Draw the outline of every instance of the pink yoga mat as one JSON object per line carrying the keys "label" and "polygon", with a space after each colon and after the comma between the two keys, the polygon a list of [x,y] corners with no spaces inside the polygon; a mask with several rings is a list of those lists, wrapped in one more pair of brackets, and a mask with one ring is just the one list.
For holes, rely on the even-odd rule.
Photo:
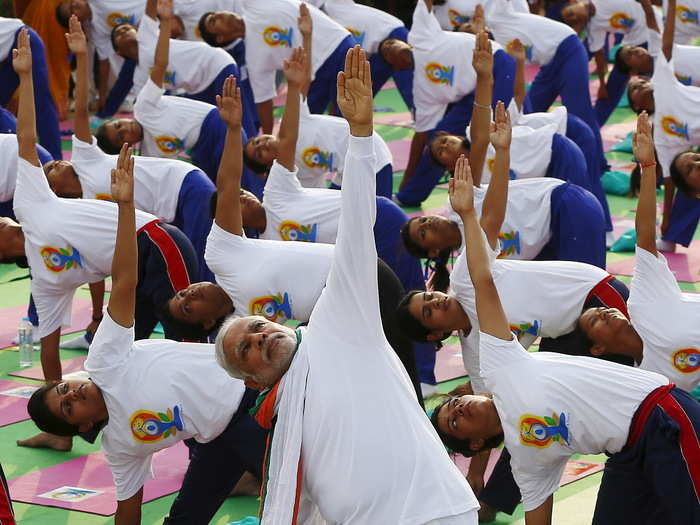
{"label": "pink yoga mat", "polygon": [[[87,357],[86,355],[61,361],[62,373],[65,377],[65,375],[83,370],[83,365]],[[20,369],[14,372],[8,374],[12,376],[39,380],[44,380],[43,372],[41,366],[35,366],[35,367]]]}
{"label": "pink yoga mat", "polygon": [[[700,240],[694,240],[687,249],[677,244],[676,253],[661,252],[667,259],[669,267],[678,281],[694,283],[700,282]],[[635,263],[635,258],[631,257],[624,260],[608,264],[607,269],[610,273],[622,275],[633,275]]]}
{"label": "pink yoga mat", "polygon": [[27,408],[28,399],[38,386],[16,381],[0,380],[0,427],[29,419]]}
{"label": "pink yoga mat", "polygon": [[[12,345],[12,340],[17,334],[17,328],[22,318],[26,316],[27,306],[23,305],[0,310],[0,348],[4,348]],[[70,327],[63,329],[63,333],[68,333],[83,330],[88,326],[91,321],[92,311],[91,300],[84,298],[74,298],[72,305],[72,321]]]}
{"label": "pink yoga mat", "polygon": [[[15,479],[9,480],[10,492],[15,501],[109,516],[116,512],[116,493],[111,472],[101,450],[45,469],[35,471]],[[144,503],[178,491],[189,462],[187,447],[181,442],[176,445],[155,454],[153,458],[153,470],[155,477],[144,484]]]}
{"label": "pink yoga mat", "polygon": [[414,128],[414,122],[412,118],[410,113],[395,113],[387,114],[375,113],[374,118],[374,122],[378,124],[406,127],[407,128]]}
{"label": "pink yoga mat", "polygon": [[435,369],[435,374],[437,382],[442,382],[468,375],[464,367],[460,344],[445,344],[437,353]]}
{"label": "pink yoga mat", "polygon": [[407,214],[410,218],[422,216],[427,215],[439,215],[447,217],[448,215],[448,207],[449,206],[445,205],[440,207],[421,210]]}
{"label": "pink yoga mat", "polygon": [[393,167],[394,171],[398,171],[405,170],[409,157],[411,139],[402,139],[389,142],[388,145],[393,157]]}

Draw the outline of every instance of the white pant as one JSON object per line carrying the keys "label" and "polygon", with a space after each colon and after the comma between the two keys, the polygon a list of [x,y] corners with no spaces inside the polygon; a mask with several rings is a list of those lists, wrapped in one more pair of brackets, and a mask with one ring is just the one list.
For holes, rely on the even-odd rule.
{"label": "white pant", "polygon": [[478,509],[474,509],[465,513],[457,515],[440,518],[426,523],[425,525],[478,525]]}

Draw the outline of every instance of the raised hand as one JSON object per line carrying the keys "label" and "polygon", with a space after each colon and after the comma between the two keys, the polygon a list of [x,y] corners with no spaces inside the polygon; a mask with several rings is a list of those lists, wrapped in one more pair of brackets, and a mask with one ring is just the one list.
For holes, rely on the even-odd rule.
{"label": "raised hand", "polygon": [[21,29],[17,43],[17,48],[12,51],[13,62],[13,68],[18,75],[27,74],[31,74],[32,68],[32,55],[29,40],[29,34],[26,27]]}
{"label": "raised hand", "polygon": [[373,98],[370,66],[364,51],[357,45],[352,49],[347,51],[345,62],[345,70],[338,73],[337,82],[337,104],[343,115],[350,125],[350,131],[353,136],[371,136],[373,131]]}
{"label": "raised hand", "polygon": [[527,58],[526,52],[524,46],[520,40],[516,38],[512,41],[508,43],[506,47],[506,51],[517,61],[521,62],[525,62]]}
{"label": "raised hand", "polygon": [[633,150],[635,157],[640,164],[651,164],[656,161],[654,144],[652,136],[652,131],[647,112],[643,111],[638,117],[637,122],[637,128],[633,136]]}
{"label": "raised hand", "polygon": [[284,61],[283,68],[284,74],[289,85],[294,87],[299,88],[306,78],[307,72],[307,66],[306,62],[307,58],[304,48],[300,46],[293,49],[290,58]]}
{"label": "raised hand", "polygon": [[157,5],[157,12],[158,16],[161,20],[168,19],[172,18],[173,14],[173,0],[158,0]]}
{"label": "raised hand", "polygon": [[486,32],[482,31],[477,34],[473,54],[472,65],[477,74],[481,76],[491,76],[493,69],[493,57],[491,43]]}
{"label": "raised hand", "polygon": [[476,35],[477,34],[486,30],[485,12],[482,4],[477,4],[475,7],[474,13],[470,21],[472,29]]}
{"label": "raised hand", "polygon": [[299,16],[297,20],[298,27],[300,32],[303,36],[308,36],[312,34],[313,25],[312,23],[312,19],[307,6],[305,3],[301,3],[299,11]]}
{"label": "raised hand", "polygon": [[470,167],[468,161],[464,155],[460,155],[456,162],[454,176],[449,181],[449,193],[450,203],[454,211],[461,217],[474,211],[473,198],[473,182]]}
{"label": "raised hand", "polygon": [[230,127],[240,127],[242,118],[242,107],[240,89],[236,85],[236,78],[230,75],[225,81],[223,87],[222,94],[216,96],[216,100],[220,115],[223,121]]}
{"label": "raised hand", "polygon": [[76,15],[71,15],[69,22],[69,32],[65,34],[67,44],[71,52],[77,55],[87,53],[87,45],[86,38],[79,20]]}
{"label": "raised hand", "polygon": [[509,113],[506,110],[504,103],[500,100],[497,104],[495,114],[495,121],[491,123],[490,138],[491,143],[495,149],[510,149],[512,129]]}
{"label": "raised hand", "polygon": [[133,177],[134,161],[131,148],[125,142],[122,146],[117,162],[117,167],[111,171],[111,194],[114,200],[120,204],[126,204],[133,203],[134,184]]}

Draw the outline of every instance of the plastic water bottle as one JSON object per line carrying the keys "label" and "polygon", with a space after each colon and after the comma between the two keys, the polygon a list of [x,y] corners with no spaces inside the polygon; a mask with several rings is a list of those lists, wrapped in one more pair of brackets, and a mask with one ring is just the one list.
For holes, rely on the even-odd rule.
{"label": "plastic water bottle", "polygon": [[18,332],[19,366],[22,367],[31,367],[33,364],[32,357],[33,359],[33,327],[28,317],[24,317],[19,326]]}

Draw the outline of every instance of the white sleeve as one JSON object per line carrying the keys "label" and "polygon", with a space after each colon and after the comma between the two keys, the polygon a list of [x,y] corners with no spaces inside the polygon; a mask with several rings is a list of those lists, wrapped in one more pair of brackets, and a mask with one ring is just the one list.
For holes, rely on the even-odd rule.
{"label": "white sleeve", "polygon": [[670,178],[670,167],[673,161],[678,154],[687,150],[690,148],[690,143],[682,140],[672,139],[673,142],[665,143],[665,138],[663,132],[660,127],[655,125],[653,131],[654,139],[658,160],[662,170],[663,178],[666,179]]}
{"label": "white sleeve", "polygon": [[507,341],[479,331],[479,356],[481,371],[481,375],[487,378],[490,372],[499,370],[504,366],[512,366],[516,363],[524,359],[532,359],[532,356],[521,346],[516,337],[512,334],[512,339]]}
{"label": "white sleeve", "polygon": [[605,41],[605,37],[607,34],[602,28],[598,27],[594,27],[594,24],[589,24],[587,30],[587,34],[588,46],[591,53],[595,53],[600,50],[601,50],[604,45]]}
{"label": "white sleeve", "polygon": [[[230,269],[236,265],[231,264],[242,255],[248,253],[246,249],[249,242],[245,235],[241,236],[225,231],[213,221],[211,229],[207,238],[204,257],[206,263],[215,275],[223,275],[231,273]],[[250,264],[249,260],[246,264]]]}
{"label": "white sleeve", "polygon": [[535,509],[544,503],[548,497],[554,493],[559,487],[561,478],[569,458],[567,455],[560,458],[555,463],[549,462],[546,464],[536,464],[532,453],[528,451],[530,457],[527,461],[527,465],[521,466],[513,454],[511,457],[511,467],[514,478],[521,492],[524,510],[527,512]]}
{"label": "white sleeve", "polygon": [[256,104],[264,102],[272,99],[276,96],[275,71],[267,68],[264,60],[247,61],[246,65],[248,70],[249,79],[254,96],[254,100]]}
{"label": "white sleeve", "polygon": [[424,0],[418,0],[416,7],[413,14],[413,23],[411,27],[411,31],[410,40],[413,45],[420,47],[423,42],[428,43],[434,41],[437,35],[441,35],[442,29],[439,22],[435,16],[428,10]]}
{"label": "white sleeve", "polygon": [[[377,254],[373,231],[376,215],[376,177],[374,167],[375,159],[373,137],[350,137],[344,171],[345,175],[341,192],[342,197],[339,224],[333,259],[326,286],[311,315],[310,326],[316,322],[337,326],[346,340],[355,342],[360,347],[367,347],[367,339],[376,333],[383,336],[377,290],[378,283],[377,266]],[[341,318],[353,321],[340,325],[336,322]]]}
{"label": "white sleeve", "polygon": [[116,54],[112,46],[111,41],[110,35],[96,34],[94,30],[92,33],[95,49],[100,60],[105,60],[109,59],[111,55]]}
{"label": "white sleeve", "polygon": [[23,222],[25,214],[31,207],[35,207],[37,204],[58,198],[51,190],[45,175],[41,167],[34,166],[23,158],[19,156],[17,166],[17,175],[15,191],[13,196],[15,213],[20,223]]}
{"label": "white sleeve", "polygon": [[[91,142],[87,143],[81,140],[76,135],[72,135],[72,160],[102,160],[110,155],[103,152],[97,145],[97,141],[95,137],[91,135]],[[116,159],[115,161],[115,168],[116,166]]]}
{"label": "white sleeve", "polygon": [[123,364],[129,357],[132,351],[135,338],[134,326],[128,328],[120,325],[113,320],[107,310],[95,334],[93,341],[90,346],[90,351],[84,366],[89,373],[97,377],[108,370],[113,370]]}
{"label": "white sleeve", "polygon": [[160,109],[162,98],[165,92],[163,88],[157,86],[149,76],[148,79],[138,94],[134,109],[135,113],[138,112],[138,108],[145,109],[150,106],[152,108],[156,110]]}
{"label": "white sleeve", "polygon": [[629,300],[630,305],[638,303],[656,303],[663,297],[680,297],[682,293],[664,255],[660,253],[655,256],[637,245],[634,273],[631,282]]}
{"label": "white sleeve", "polygon": [[264,190],[266,196],[272,192],[288,194],[303,192],[303,188],[298,179],[298,169],[295,165],[294,171],[289,171],[275,160],[268,175]]}
{"label": "white sleeve", "polygon": [[72,300],[75,290],[60,291],[52,292],[45,289],[43,284],[40,279],[32,279],[31,284],[32,295],[36,308],[39,321],[39,337],[45,337],[53,333],[54,331],[70,324]]}
{"label": "white sleeve", "polygon": [[123,501],[131,497],[141,489],[147,480],[154,477],[152,471],[152,454],[145,457],[139,457],[116,454],[114,455],[105,452],[105,456],[110,467],[116,489],[117,501]]}

